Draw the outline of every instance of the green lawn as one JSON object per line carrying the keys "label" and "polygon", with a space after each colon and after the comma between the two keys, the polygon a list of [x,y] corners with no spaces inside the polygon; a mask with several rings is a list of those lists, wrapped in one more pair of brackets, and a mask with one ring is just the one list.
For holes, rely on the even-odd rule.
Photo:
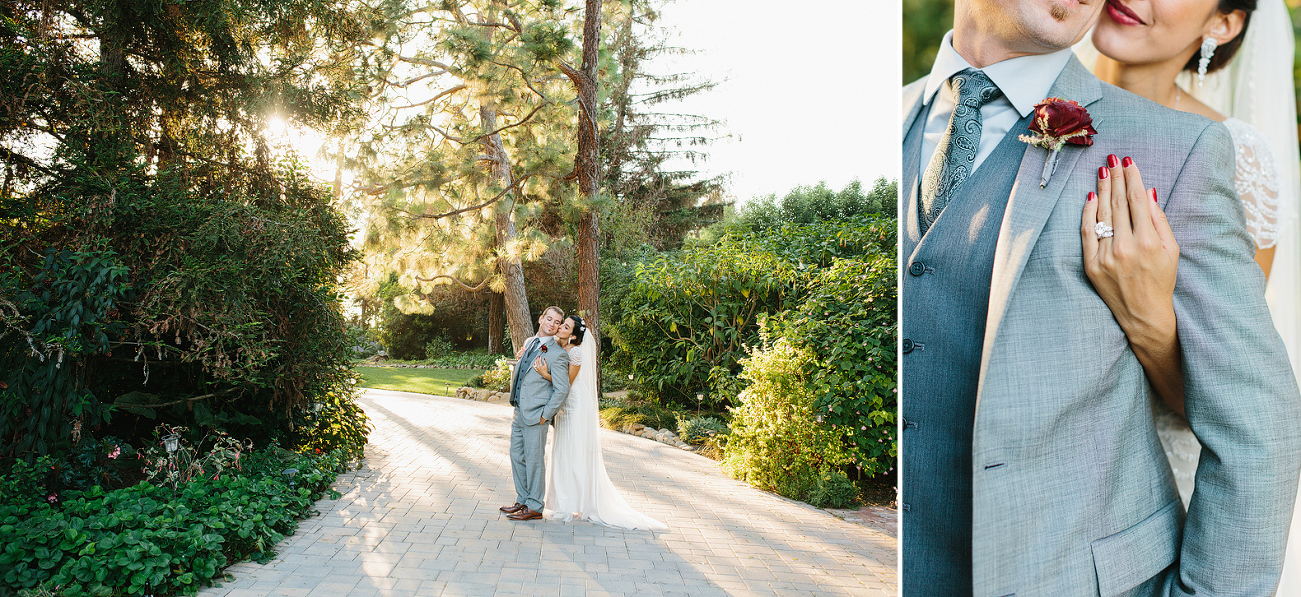
{"label": "green lawn", "polygon": [[467,385],[468,380],[483,373],[481,369],[395,368],[357,366],[356,370],[362,375],[361,387],[451,396],[458,387]]}

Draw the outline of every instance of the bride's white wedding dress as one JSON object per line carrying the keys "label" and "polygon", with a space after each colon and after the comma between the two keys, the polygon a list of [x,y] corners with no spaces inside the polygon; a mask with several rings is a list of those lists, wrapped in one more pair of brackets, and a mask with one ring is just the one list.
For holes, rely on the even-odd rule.
{"label": "bride's white wedding dress", "polygon": [[629,529],[666,529],[666,525],[630,507],[610,480],[603,459],[599,435],[595,347],[599,345],[594,334],[589,332],[583,344],[569,349],[570,364],[581,366],[561,410],[554,419],[555,431],[550,464],[547,468],[545,503],[545,516],[562,521],[583,520]]}

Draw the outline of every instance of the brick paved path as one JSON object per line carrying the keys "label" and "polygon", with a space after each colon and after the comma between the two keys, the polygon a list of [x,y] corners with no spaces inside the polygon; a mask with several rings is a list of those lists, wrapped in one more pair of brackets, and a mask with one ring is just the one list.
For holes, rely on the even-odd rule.
{"label": "brick paved path", "polygon": [[402,595],[439,596],[549,595],[554,596],[643,595],[684,596],[817,595],[894,596],[897,540],[870,527],[846,522],[820,510],[757,490],[725,476],[711,460],[653,441],[603,430],[603,448],[610,475],[630,503],[669,525],[669,531],[625,531],[585,522],[509,521],[496,509],[515,500],[507,452],[511,408],[505,405],[370,389],[360,400],[375,425],[362,469],[341,476],[335,486],[344,498],[318,502],[319,514],[302,522],[296,534],[282,542],[277,559],[266,566],[248,562],[227,568],[235,580],[200,592],[200,597],[305,596],[309,597]]}

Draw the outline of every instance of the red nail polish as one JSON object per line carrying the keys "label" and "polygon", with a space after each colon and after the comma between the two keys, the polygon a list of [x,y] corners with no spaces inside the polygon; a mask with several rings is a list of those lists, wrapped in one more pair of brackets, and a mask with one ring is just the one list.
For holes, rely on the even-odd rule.
{"label": "red nail polish", "polygon": [[1154,188],[1150,190],[1150,192],[1153,202],[1157,202],[1157,194],[1155,188]]}
{"label": "red nail polish", "polygon": [[1099,179],[1106,180],[1109,176],[1109,172],[1108,168],[1104,167],[1099,167],[1098,171],[1098,175]]}
{"label": "red nail polish", "polygon": [[1114,155],[1107,155],[1107,164],[1109,168],[1113,168],[1117,167],[1118,163],[1118,157]]}
{"label": "red nail polish", "polygon": [[1127,157],[1123,158],[1122,163],[1123,167],[1127,168],[1133,165],[1133,161],[1130,157],[1126,156]]}
{"label": "red nail polish", "polygon": [[1096,200],[1096,193],[1092,191],[1088,193],[1087,197],[1087,201],[1090,202]]}

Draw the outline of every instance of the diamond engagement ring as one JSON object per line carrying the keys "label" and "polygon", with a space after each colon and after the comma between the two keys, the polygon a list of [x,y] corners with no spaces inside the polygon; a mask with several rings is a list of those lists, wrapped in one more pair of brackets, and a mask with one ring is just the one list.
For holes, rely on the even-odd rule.
{"label": "diamond engagement ring", "polygon": [[1094,229],[1095,234],[1099,240],[1113,236],[1114,229],[1110,226],[1103,222],[1097,222]]}

